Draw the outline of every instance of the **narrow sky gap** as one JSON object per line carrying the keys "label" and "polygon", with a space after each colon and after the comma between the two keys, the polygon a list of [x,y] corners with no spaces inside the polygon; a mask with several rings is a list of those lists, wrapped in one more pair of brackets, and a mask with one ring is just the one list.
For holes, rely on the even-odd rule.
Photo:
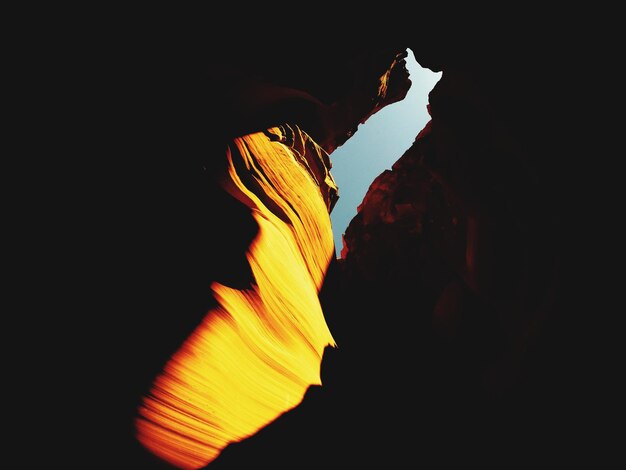
{"label": "narrow sky gap", "polygon": [[370,185],[379,174],[393,165],[412,144],[416,136],[429,120],[427,110],[428,94],[442,75],[421,67],[415,60],[412,51],[408,50],[406,61],[412,84],[404,100],[388,106],[368,119],[348,141],[331,154],[332,166],[332,174],[339,188],[339,198],[331,214],[336,253],[338,257],[342,247],[342,236],[352,218],[356,215],[356,211]]}

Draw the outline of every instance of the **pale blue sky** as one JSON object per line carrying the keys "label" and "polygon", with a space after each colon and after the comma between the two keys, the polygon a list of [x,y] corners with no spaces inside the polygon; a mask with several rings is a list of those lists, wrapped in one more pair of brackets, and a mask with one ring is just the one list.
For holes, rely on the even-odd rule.
{"label": "pale blue sky", "polygon": [[332,168],[331,172],[339,189],[339,199],[330,215],[332,223],[337,257],[342,249],[342,236],[350,221],[356,214],[356,208],[361,202],[370,185],[379,174],[393,165],[412,144],[429,119],[427,111],[428,94],[442,75],[423,68],[415,61],[413,54],[409,49],[406,61],[412,84],[404,100],[390,105],[386,107],[368,119],[365,124],[360,125],[354,135],[344,144],[331,154]]}

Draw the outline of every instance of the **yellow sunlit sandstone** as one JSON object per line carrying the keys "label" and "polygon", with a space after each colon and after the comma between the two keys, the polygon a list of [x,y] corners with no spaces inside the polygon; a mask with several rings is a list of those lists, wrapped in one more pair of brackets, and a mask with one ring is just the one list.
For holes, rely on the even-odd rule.
{"label": "yellow sunlit sandstone", "polygon": [[169,361],[154,382],[150,394],[143,399],[136,425],[138,439],[151,452],[179,468],[192,469],[203,467],[215,459],[226,445],[250,436],[288,410],[298,405],[311,384],[320,384],[320,366],[324,347],[335,345],[321,309],[318,294],[334,250],[329,213],[336,198],[336,187],[329,172],[330,164],[327,154],[297,127],[283,126],[235,139],[228,150],[229,180],[224,189],[250,208],[260,230],[246,254],[256,281],[249,290],[238,290],[215,283],[211,287],[219,306],[207,314],[204,320]]}

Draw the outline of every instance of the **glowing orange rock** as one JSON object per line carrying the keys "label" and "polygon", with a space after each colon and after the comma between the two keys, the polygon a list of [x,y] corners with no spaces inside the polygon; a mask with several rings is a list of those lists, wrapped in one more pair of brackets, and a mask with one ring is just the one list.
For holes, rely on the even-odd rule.
{"label": "glowing orange rock", "polygon": [[283,126],[236,139],[227,152],[229,175],[226,190],[249,207],[260,231],[246,254],[256,281],[249,290],[237,290],[216,283],[211,286],[219,306],[208,312],[204,320],[166,365],[140,407],[136,427],[138,440],[154,454],[180,468],[200,468],[213,461],[227,444],[250,436],[288,410],[299,404],[309,386],[320,383],[320,365],[324,347],[335,344],[324,318],[318,295],[334,249],[329,213],[336,198],[336,187],[329,172],[330,164],[327,154],[297,127]]}

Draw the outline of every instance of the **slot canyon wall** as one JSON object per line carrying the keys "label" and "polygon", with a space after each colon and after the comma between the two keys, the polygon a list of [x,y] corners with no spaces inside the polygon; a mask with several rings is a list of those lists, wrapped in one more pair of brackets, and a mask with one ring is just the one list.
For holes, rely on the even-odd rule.
{"label": "slot canyon wall", "polygon": [[[589,279],[581,224],[581,175],[568,100],[575,82],[571,68],[557,58],[552,47],[523,42],[512,32],[484,42],[467,35],[452,47],[426,33],[406,33],[372,43],[337,40],[332,46],[275,43],[260,37],[244,49],[229,43],[152,42],[147,38],[117,44],[106,60],[81,74],[99,85],[85,89],[77,109],[89,108],[88,118],[73,128],[80,178],[69,177],[59,165],[61,199],[40,202],[57,211],[47,226],[63,227],[39,243],[69,275],[50,270],[60,314],[43,319],[39,331],[47,350],[32,402],[45,427],[41,458],[68,468],[170,469],[175,468],[400,468],[449,462],[509,464],[542,456],[564,462],[602,454],[591,384],[600,384],[591,357],[593,328],[574,312],[585,307],[580,294]],[[332,155],[373,113],[404,98],[412,83],[402,61],[409,48],[420,65],[443,74],[429,96],[430,121],[394,165],[374,180],[346,232],[340,258],[335,258],[329,214],[341,192],[332,179]],[[38,397],[43,384],[76,384],[49,392],[44,402]]]}

